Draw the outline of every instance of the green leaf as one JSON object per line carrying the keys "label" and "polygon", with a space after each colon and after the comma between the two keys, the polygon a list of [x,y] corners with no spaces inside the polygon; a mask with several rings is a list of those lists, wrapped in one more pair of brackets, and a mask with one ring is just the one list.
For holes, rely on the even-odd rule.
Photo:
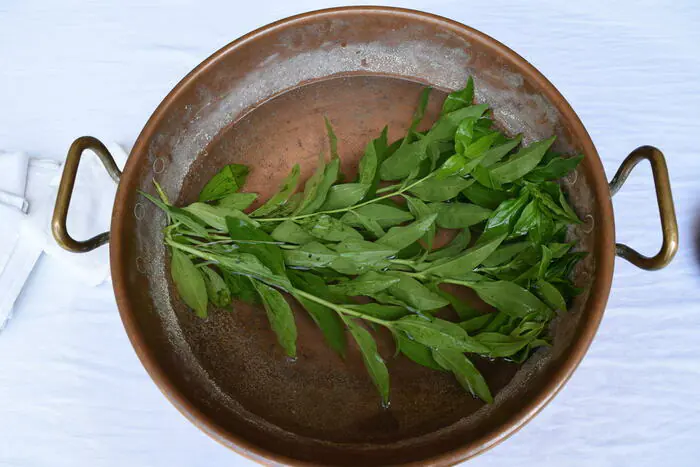
{"label": "green leaf", "polygon": [[506,281],[487,281],[470,284],[469,287],[473,289],[482,300],[509,315],[521,318],[533,314],[537,316],[541,319],[545,319],[551,315],[551,311],[548,306],[534,295],[523,288],[512,282]]}
{"label": "green leaf", "polygon": [[462,120],[457,127],[454,138],[455,142],[455,149],[457,153],[463,155],[465,148],[474,140],[474,127],[478,117],[470,117]]}
{"label": "green leaf", "polygon": [[485,187],[479,183],[474,183],[462,190],[462,194],[471,202],[480,206],[490,209],[495,209],[504,201],[511,198],[512,196],[509,192],[490,189]]}
{"label": "green leaf", "polygon": [[387,137],[388,127],[385,126],[382,131],[379,137],[373,140],[366,146],[365,153],[359,164],[359,182],[363,184],[370,184],[369,188],[364,198],[366,200],[375,196],[380,179],[379,167],[386,157],[398,148],[402,140],[397,140],[391,147],[387,147]]}
{"label": "green leaf", "polygon": [[376,238],[382,237],[385,233],[380,224],[375,220],[361,214],[355,211],[349,211],[340,219],[342,223],[363,229]]}
{"label": "green leaf", "polygon": [[553,158],[544,165],[538,166],[525,176],[525,179],[534,183],[540,183],[549,180],[554,180],[559,179],[565,176],[576,168],[583,158],[585,156],[581,155],[566,158],[560,157]]}
{"label": "green leaf", "polygon": [[230,164],[221,169],[217,174],[212,177],[202,190],[199,196],[199,201],[202,202],[218,200],[238,191],[242,188],[245,183],[249,170],[247,166],[238,164]]}
{"label": "green leaf", "polygon": [[289,275],[291,281],[295,288],[307,292],[332,303],[347,303],[348,301],[347,297],[335,294],[331,291],[326,282],[327,276],[324,272],[323,277],[322,277],[310,271],[290,270]]}
{"label": "green leaf", "polygon": [[467,81],[465,88],[453,92],[448,95],[443,103],[441,114],[447,114],[456,110],[458,110],[464,107],[472,105],[474,97],[474,87],[473,78],[470,76]]}
{"label": "green leaf", "polygon": [[385,245],[398,251],[403,249],[417,241],[425,235],[434,224],[438,214],[431,214],[408,225],[392,227],[386,234],[377,241],[378,244]]}
{"label": "green leaf", "polygon": [[545,278],[546,280],[550,281],[555,278],[565,278],[569,276],[577,263],[589,254],[586,252],[571,252],[564,255],[559,259],[553,263],[547,271]]}
{"label": "green leaf", "polygon": [[313,241],[303,245],[297,249],[283,251],[284,259],[286,265],[291,267],[312,268],[318,268],[330,265],[334,260],[338,258],[338,254],[328,248],[319,242]]}
{"label": "green leaf", "polygon": [[431,267],[423,271],[424,274],[430,274],[441,277],[452,277],[459,278],[464,272],[468,272],[473,270],[491,255],[504,239],[506,235],[500,235],[480,245],[478,244],[470,248],[455,258],[442,264]]}
{"label": "green leaf", "polygon": [[421,311],[427,311],[442,308],[450,303],[439,295],[431,291],[417,280],[403,274],[395,274],[400,280],[388,288],[388,292],[395,297],[409,305],[413,309]]}
{"label": "green leaf", "polygon": [[203,267],[202,270],[205,281],[206,289],[209,301],[215,306],[221,308],[225,307],[231,304],[231,293],[223,278],[216,272],[212,269],[208,267]]}
{"label": "green leaf", "polygon": [[465,107],[444,115],[439,119],[422,139],[402,146],[383,162],[380,168],[380,175],[382,180],[397,180],[405,178],[427,155],[428,146],[432,143],[452,139],[460,122],[466,118],[480,116],[488,109],[486,104]]}
{"label": "green leaf", "polygon": [[534,291],[543,301],[549,305],[552,309],[565,312],[567,311],[566,301],[557,288],[550,283],[540,278],[535,285]]}
{"label": "green leaf", "polygon": [[334,132],[331,124],[328,118],[324,116],[324,121],[327,132],[329,143],[330,152],[331,160],[339,159],[337,147],[337,138]]}
{"label": "green leaf", "polygon": [[330,266],[339,272],[346,274],[359,274],[376,265],[383,264],[385,259],[396,254],[397,250],[386,246],[362,240],[348,240],[332,246],[332,247],[338,255],[340,261],[334,261]]}
{"label": "green leaf", "polygon": [[470,242],[471,238],[471,233],[469,229],[464,229],[459,232],[447,246],[433,251],[428,254],[426,258],[428,261],[432,261],[454,257],[466,249]]}
{"label": "green leaf", "polygon": [[433,356],[436,362],[441,366],[453,372],[460,385],[474,396],[479,398],[489,404],[493,403],[493,399],[487,383],[481,374],[467,357],[462,352],[446,349],[433,349]]}
{"label": "green leaf", "polygon": [[257,227],[258,223],[250,218],[240,210],[221,206],[220,205],[214,206],[200,202],[195,202],[183,208],[183,210],[199,219],[206,224],[222,232],[227,232],[227,227],[226,218],[235,218],[248,223]]}
{"label": "green leaf", "polygon": [[246,209],[257,199],[258,195],[257,193],[232,193],[222,198],[217,202],[217,206],[222,208],[231,209],[242,211]]}
{"label": "green leaf", "polygon": [[[413,216],[417,219],[425,218],[435,213],[432,208],[421,200],[410,196],[405,196],[409,210]],[[436,233],[436,227],[435,223],[432,223],[422,238],[427,246],[426,253],[430,251],[432,248],[433,241]]]}
{"label": "green leaf", "polygon": [[233,274],[223,271],[223,277],[232,297],[239,299],[250,304],[254,304],[259,301],[259,297],[251,279],[245,275]]}
{"label": "green leaf", "polygon": [[444,298],[449,301],[450,305],[456,313],[460,320],[465,320],[477,316],[481,315],[481,312],[471,306],[465,302],[459,299],[447,291],[443,290],[436,286],[435,289],[436,293],[437,293]]}
{"label": "green leaf", "polygon": [[340,209],[355,205],[362,199],[369,188],[369,184],[357,183],[349,183],[345,184],[335,185],[329,189],[328,194],[323,204],[320,208],[321,211],[328,211]]}
{"label": "green leaf", "polygon": [[333,310],[301,296],[294,295],[309,314],[321,331],[329,346],[339,354],[344,357],[347,345],[347,339],[343,322],[339,315]]}
{"label": "green leaf", "polygon": [[367,295],[382,291],[399,282],[399,278],[380,273],[373,271],[369,271],[352,280],[329,286],[330,290],[336,293],[349,296],[354,296]]}
{"label": "green leaf", "polygon": [[233,274],[240,274],[254,278],[264,282],[270,285],[288,290],[291,286],[288,279],[285,275],[275,274],[254,255],[247,253],[230,253],[222,254],[201,250],[185,245],[176,243],[169,241],[168,243],[173,247],[218,265],[220,269]]}
{"label": "green leaf", "polygon": [[484,104],[478,104],[461,108],[443,115],[438,119],[426,135],[426,140],[433,142],[454,139],[458,126],[464,119],[481,117],[488,109],[488,105]]}
{"label": "green leaf", "polygon": [[482,330],[494,317],[495,313],[488,313],[481,315],[475,316],[459,323],[462,328],[469,333],[473,333]]}
{"label": "green leaf", "polygon": [[413,219],[413,216],[407,211],[391,205],[379,203],[372,203],[353,210],[345,214],[341,219],[341,221],[354,227],[363,226],[352,213],[355,213],[368,218],[376,222],[383,229],[404,223]]}
{"label": "green leaf", "polygon": [[499,183],[509,183],[518,180],[527,174],[537,166],[546,152],[554,141],[555,137],[550,138],[542,141],[536,142],[522,149],[505,161],[492,166],[489,171],[492,178]]}
{"label": "green leaf", "polygon": [[319,239],[330,242],[339,242],[349,240],[363,240],[362,235],[351,227],[337,219],[325,214],[316,217],[306,226],[309,234]]}
{"label": "green leaf", "polygon": [[504,143],[494,147],[485,152],[481,161],[481,165],[485,168],[490,167],[499,162],[511,151],[520,144],[523,135],[517,135],[516,137]]}
{"label": "green leaf", "polygon": [[303,227],[291,220],[288,220],[281,223],[272,231],[270,235],[273,239],[281,242],[298,244],[302,245],[314,240],[314,237],[309,234]]}
{"label": "green leaf", "polygon": [[493,358],[506,357],[512,356],[528,345],[533,340],[534,339],[508,335],[494,332],[483,332],[474,336],[474,338],[490,349],[487,355]]}
{"label": "green leaf", "polygon": [[272,329],[276,335],[279,343],[289,357],[296,358],[296,350],[297,330],[292,310],[282,294],[274,288],[260,282],[253,282],[259,294]]}
{"label": "green leaf", "polygon": [[405,307],[396,305],[390,305],[375,303],[370,303],[366,304],[356,304],[344,305],[344,307],[360,312],[366,315],[381,319],[388,321],[392,321],[397,320],[409,314],[409,312]]}
{"label": "green leaf", "polygon": [[327,164],[325,164],[321,155],[317,171],[309,179],[306,183],[304,193],[304,197],[295,212],[296,215],[302,215],[316,212],[324,203],[330,188],[336,181],[338,177],[339,167],[340,162],[338,158],[333,159]]}
{"label": "green leaf", "polygon": [[278,210],[287,204],[296,190],[298,184],[300,172],[300,166],[295,164],[288,175],[283,181],[277,193],[270,198],[261,206],[254,211],[250,216],[257,217],[262,217],[267,216]]}
{"label": "green leaf", "polygon": [[187,255],[175,249],[172,249],[171,266],[171,276],[178,292],[183,301],[201,318],[207,318],[207,310],[208,298],[206,286],[202,273],[193,263]]}
{"label": "green leaf", "polygon": [[576,213],[569,204],[559,184],[552,182],[544,182],[538,186],[544,191],[549,194],[552,199],[558,200],[559,204],[566,215],[565,217],[569,222],[580,223],[581,222]]}
{"label": "green leaf", "polygon": [[427,151],[430,141],[424,138],[409,144],[402,145],[380,165],[379,173],[381,180],[399,180],[404,178],[410,174],[414,167],[418,166],[423,159],[427,156]]}
{"label": "green leaf", "polygon": [[365,366],[374,384],[377,388],[380,394],[383,406],[388,408],[389,402],[389,393],[390,389],[389,374],[384,361],[378,351],[376,343],[371,334],[364,328],[356,323],[352,320],[348,319],[346,322],[351,334],[355,340],[362,355]]}
{"label": "green leaf", "polygon": [[167,213],[171,222],[178,222],[180,223],[199,236],[203,237],[207,237],[208,234],[204,226],[190,213],[182,209],[166,204],[162,201],[145,192],[139,192],[146,198],[162,210]]}
{"label": "green leaf", "polygon": [[431,204],[431,208],[435,209],[438,214],[437,219],[437,225],[442,228],[455,229],[468,227],[479,223],[487,219],[490,215],[492,211],[488,209],[472,204],[454,202],[452,203],[447,203]]}
{"label": "green leaf", "polygon": [[[239,252],[244,253],[249,253],[255,256],[276,275],[285,276],[284,258],[282,254],[282,250],[276,245],[273,237],[246,221],[242,219],[227,217],[226,221],[230,237],[237,242]],[[269,243],[252,243],[254,242],[271,242]]]}
{"label": "green leaf", "polygon": [[519,217],[523,209],[526,205],[529,199],[529,193],[522,193],[518,198],[507,200],[501,203],[496,210],[493,211],[486,224],[483,237],[489,238],[489,235],[496,235],[509,234]]}
{"label": "green leaf", "polygon": [[432,348],[447,349],[457,350],[463,352],[469,352],[486,353],[489,349],[475,340],[464,331],[458,324],[437,318],[412,315],[410,315],[392,323],[392,328],[406,333],[408,337],[419,343]]}
{"label": "green leaf", "polygon": [[528,242],[518,242],[505,245],[502,245],[491,254],[482,264],[485,267],[490,267],[502,265],[510,260],[530,245]]}
{"label": "green leaf", "polygon": [[436,179],[436,177],[432,177],[418,184],[409,190],[415,196],[422,200],[432,202],[438,202],[447,201],[454,198],[459,195],[461,191],[465,189],[475,181],[471,179],[467,180],[457,175],[453,175],[441,180]]}
{"label": "green leaf", "polygon": [[536,244],[542,243],[550,238],[554,231],[554,223],[550,216],[542,212],[539,199],[534,199],[525,207],[517,221],[509,238],[515,238],[526,234],[530,240]]}
{"label": "green leaf", "polygon": [[431,349],[407,337],[404,333],[397,332],[394,334],[398,346],[398,350],[411,360],[414,362],[426,367],[439,371],[445,371],[433,358]]}
{"label": "green leaf", "polygon": [[495,131],[480,137],[466,146],[463,151],[463,155],[468,159],[474,160],[478,159],[483,166],[483,158],[487,155],[494,157],[490,154],[486,154],[486,153],[492,145],[504,137],[500,132]]}
{"label": "green leaf", "polygon": [[424,116],[425,112],[429,99],[430,94],[433,89],[429,87],[425,87],[421,92],[419,99],[419,103],[413,115],[411,123],[406,136],[403,140],[402,145],[412,142],[410,140],[411,136],[416,129],[420,123]]}
{"label": "green leaf", "polygon": [[412,306],[401,300],[395,297],[386,291],[375,293],[367,296],[373,299],[380,304],[397,306],[409,310],[413,311],[415,310]]}

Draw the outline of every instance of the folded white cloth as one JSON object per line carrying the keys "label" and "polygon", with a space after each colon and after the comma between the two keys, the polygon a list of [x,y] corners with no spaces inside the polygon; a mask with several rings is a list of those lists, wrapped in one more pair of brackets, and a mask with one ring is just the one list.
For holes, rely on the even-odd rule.
{"label": "folded white cloth", "polygon": [[27,181],[28,157],[23,153],[0,153],[0,330],[9,318],[15,301],[42,251],[42,247],[32,239],[25,238],[22,234],[22,227],[25,222],[29,204],[25,197],[25,190]]}
{"label": "folded white cloth", "polygon": [[[67,229],[71,236],[77,240],[85,240],[102,232],[109,230],[112,212],[117,186],[109,176],[96,155],[91,151],[85,151],[80,162],[67,219]],[[45,251],[48,255],[58,259],[64,263],[69,271],[78,276],[86,285],[95,286],[101,284],[110,277],[108,247],[104,246],[87,253],[71,253],[64,250],[55,242],[50,230],[50,222],[44,224],[44,233],[50,240],[47,244]],[[123,168],[128,154],[117,144],[106,144],[118,167]],[[52,210],[61,173],[58,173],[51,183],[54,188],[51,205]]]}
{"label": "folded white cloth", "polygon": [[[108,247],[103,247],[88,253],[70,253],[59,247],[52,235],[50,223],[62,170],[61,165],[52,160],[32,159],[21,153],[0,153],[0,331],[11,315],[13,306],[42,251],[59,260],[66,266],[66,271],[73,274],[87,285],[94,286],[99,285],[109,278],[109,262]],[[116,186],[107,174],[97,156],[89,150],[82,155],[71,200],[67,222],[68,231],[74,239],[83,240],[109,229]],[[128,154],[118,145],[109,143],[108,148],[119,167],[123,167]]]}

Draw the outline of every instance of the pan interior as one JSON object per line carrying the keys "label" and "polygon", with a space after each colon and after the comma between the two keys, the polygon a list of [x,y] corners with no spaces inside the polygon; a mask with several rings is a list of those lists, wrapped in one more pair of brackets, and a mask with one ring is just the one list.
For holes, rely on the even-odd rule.
{"label": "pan interior", "polygon": [[[609,271],[612,252],[611,218],[601,217],[609,203],[599,188],[604,183],[600,161],[582,126],[549,84],[491,40],[445,20],[418,13],[376,9],[350,9],[340,13],[324,12],[294,20],[249,38],[217,55],[182,82],[153,116],[133,150],[122,179],[113,215],[112,262],[119,308],[137,353],[162,390],[184,414],[221,442],[256,459],[297,460],[336,465],[371,465],[416,462],[461,449],[455,461],[480,451],[523,422],[562,379],[590,332],[589,322],[597,322],[603,306],[590,307],[591,298],[600,305],[607,296],[609,277],[597,278],[597,265],[603,263]],[[177,204],[194,201],[203,185],[226,163],[243,163],[252,169],[245,190],[259,192],[261,201],[270,197],[294,163],[300,163],[304,180],[313,172],[320,151],[328,151],[323,118],[330,119],[337,135],[343,171],[351,179],[366,145],[388,124],[390,141],[405,134],[424,82],[451,89],[463,86],[468,74],[475,76],[477,101],[490,104],[497,124],[509,134],[522,133],[525,144],[557,134],[556,151],[586,154],[580,168],[562,184],[583,223],[569,232],[590,255],[575,271],[577,284],[585,289],[568,312],[557,321],[554,346],[537,354],[520,368],[509,363],[478,361],[497,399],[487,407],[460,388],[451,376],[423,368],[401,357],[394,358],[391,336],[379,335],[379,349],[388,361],[391,379],[391,408],[384,409],[354,346],[344,360],[332,352],[303,310],[296,310],[300,344],[296,361],[284,358],[261,308],[236,303],[234,311],[215,310],[207,320],[200,320],[177,299],[170,280],[167,252],[161,242],[165,216],[138,194],[138,190],[154,193],[152,182],[155,178]],[[437,116],[444,92],[434,90],[423,126],[428,126]]]}

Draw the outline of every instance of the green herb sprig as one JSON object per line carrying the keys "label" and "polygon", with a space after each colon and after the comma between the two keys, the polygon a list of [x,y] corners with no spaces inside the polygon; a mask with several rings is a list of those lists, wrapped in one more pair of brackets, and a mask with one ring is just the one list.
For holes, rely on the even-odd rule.
{"label": "green herb sprig", "polygon": [[[550,322],[579,292],[570,279],[573,268],[586,253],[571,251],[575,244],[566,241],[567,227],[580,222],[556,181],[575,169],[584,156],[566,157],[552,151],[554,137],[522,147],[520,135],[510,138],[496,128],[484,104],[473,104],[474,83],[470,77],[464,89],[453,92],[445,99],[441,115],[428,131],[418,131],[431,91],[425,88],[407,134],[389,145],[386,128],[366,146],[355,181],[340,184],[338,141],[327,119],[330,159],[320,156],[317,168],[298,193],[300,170],[295,164],[277,192],[258,208],[246,214],[258,195],[240,192],[250,169],[234,163],[221,169],[203,189],[197,202],[181,208],[172,205],[156,182],[158,197],[142,193],[168,215],[163,241],[171,250],[171,274],[180,298],[203,319],[208,315],[209,304],[218,309],[230,308],[234,300],[261,304],[282,348],[289,357],[296,358],[297,330],[289,298],[297,300],[317,324],[331,348],[345,357],[349,336],[355,342],[384,406],[389,405],[390,385],[386,359],[379,353],[372,330],[382,326],[393,334],[398,352],[422,366],[452,373],[466,390],[490,404],[494,399],[486,382],[471,360],[475,356],[524,362],[536,348],[550,345]],[[441,288],[442,283],[471,288],[493,311],[484,314]],[[440,248],[432,248],[438,229],[457,229],[452,242]],[[452,308],[456,322],[436,316],[437,311]]]}

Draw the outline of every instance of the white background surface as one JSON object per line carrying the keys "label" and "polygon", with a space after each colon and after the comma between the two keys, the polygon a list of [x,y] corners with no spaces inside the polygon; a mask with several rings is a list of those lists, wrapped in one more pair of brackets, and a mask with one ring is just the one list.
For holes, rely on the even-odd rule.
{"label": "white background surface", "polygon": [[[668,158],[681,233],[681,249],[673,264],[663,271],[647,274],[618,259],[612,292],[604,321],[586,359],[560,395],[531,423],[505,443],[470,463],[475,466],[696,466],[700,457],[700,276],[697,247],[700,228],[700,148],[700,3],[693,0],[671,2],[629,1],[444,1],[397,1],[401,6],[427,10],[465,23],[495,37],[524,56],[554,83],[581,117],[602,156],[609,178],[629,151],[642,144],[658,145]],[[213,51],[248,31],[291,14],[337,4],[309,0],[249,2],[190,0],[54,1],[0,0],[0,148],[61,159],[73,138],[87,134],[130,147],[152,111],[176,82]],[[160,394],[139,363],[122,328],[110,285],[89,289],[63,272],[60,262],[43,257],[19,300],[14,318],[0,335],[0,465],[23,467],[249,465],[247,461],[218,445],[180,416]],[[651,254],[661,242],[650,172],[646,166],[638,169],[615,201],[618,239]]]}

